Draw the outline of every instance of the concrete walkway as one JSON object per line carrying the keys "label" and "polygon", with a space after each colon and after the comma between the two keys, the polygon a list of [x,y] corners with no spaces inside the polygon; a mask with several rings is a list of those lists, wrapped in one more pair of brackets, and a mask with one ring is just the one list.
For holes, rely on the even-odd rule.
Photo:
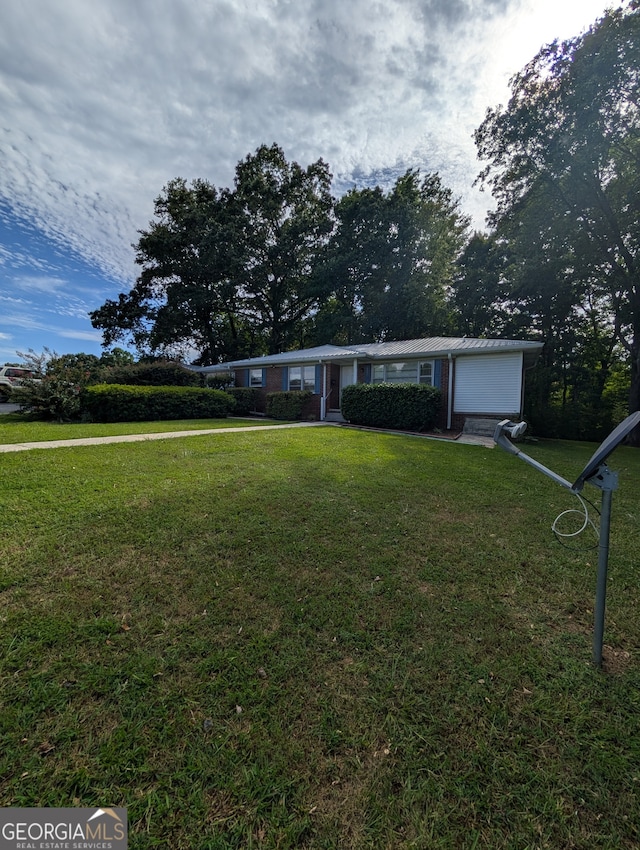
{"label": "concrete walkway", "polygon": [[252,431],[260,431],[280,429],[322,426],[330,425],[332,423],[318,422],[303,422],[287,424],[221,428],[215,429],[204,429],[111,436],[84,438],[50,441],[31,442],[12,444],[0,444],[0,453],[67,447],[100,445],[116,443],[139,442],[205,435],[211,435]]}
{"label": "concrete walkway", "polygon": [[[0,444],[0,453],[27,451],[31,450],[137,442],[207,435],[262,431],[293,428],[322,427],[350,427],[328,421],[316,421],[271,425],[267,425],[210,429],[200,429],[180,431],[156,432],[152,433],[82,438],[62,440],[18,443],[12,444]],[[419,437],[423,439],[433,439],[449,443],[458,443],[479,445],[491,448],[495,446],[492,438],[467,435],[461,435],[455,440],[442,438],[432,435],[427,435],[397,431],[385,431],[399,435]],[[378,431],[381,429],[361,429],[365,430]]]}

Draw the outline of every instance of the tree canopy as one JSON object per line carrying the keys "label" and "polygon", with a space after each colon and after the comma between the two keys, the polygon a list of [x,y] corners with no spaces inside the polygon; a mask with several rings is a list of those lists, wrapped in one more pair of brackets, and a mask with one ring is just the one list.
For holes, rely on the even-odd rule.
{"label": "tree canopy", "polygon": [[509,105],[489,110],[475,137],[480,157],[488,162],[480,178],[492,191],[498,205],[490,220],[494,237],[508,254],[509,296],[522,315],[541,332],[551,350],[563,346],[583,357],[590,348],[593,370],[601,372],[597,384],[602,393],[618,345],[627,352],[631,368],[630,410],[640,409],[640,164],[640,12],[635,1],[609,11],[582,36],[546,46],[512,81]]}
{"label": "tree canopy", "polygon": [[335,208],[336,226],[327,250],[324,270],[331,296],[317,320],[318,341],[348,342],[404,339],[443,333],[450,327],[450,311],[447,303],[448,293],[455,275],[456,263],[464,244],[468,220],[460,211],[458,203],[436,174],[421,176],[419,171],[411,169],[397,179],[390,191],[386,193],[379,187],[352,190],[340,199]]}
{"label": "tree canopy", "polygon": [[91,313],[92,324],[103,331],[105,346],[129,338],[141,352],[179,356],[196,351],[201,364],[301,347],[308,343],[362,339],[396,339],[444,331],[448,321],[447,296],[468,222],[436,173],[423,176],[416,170],[407,171],[386,194],[379,187],[351,191],[337,203],[330,193],[331,173],[322,159],[305,168],[287,161],[279,146],[262,146],[237,164],[233,189],[218,189],[203,179],[189,185],[181,178],[170,181],[155,202],[155,217],[136,243],[136,261],[142,270],[133,288]]}
{"label": "tree canopy", "polygon": [[609,10],[580,36],[545,46],[512,80],[508,105],[489,109],[475,136],[479,157],[486,163],[478,181],[491,190],[497,207],[488,220],[489,232],[468,234],[469,221],[439,176],[409,169],[386,191],[378,186],[353,189],[337,200],[330,195],[331,175],[323,159],[304,167],[287,160],[279,146],[263,146],[237,164],[233,188],[220,190],[206,181],[171,180],[156,201],[154,218],[135,245],[141,271],[134,288],[90,314],[94,326],[103,330],[105,345],[130,339],[143,354],[186,355],[204,364],[319,344],[389,340],[451,333],[540,339],[546,346],[528,387],[529,415],[541,434],[599,439],[627,410],[640,410],[640,0],[627,0],[620,8]]}

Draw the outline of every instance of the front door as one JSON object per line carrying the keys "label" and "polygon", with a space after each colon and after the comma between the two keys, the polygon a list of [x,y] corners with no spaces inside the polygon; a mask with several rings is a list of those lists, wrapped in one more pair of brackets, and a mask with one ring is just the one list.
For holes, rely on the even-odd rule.
{"label": "front door", "polygon": [[340,378],[340,405],[341,407],[342,391],[345,387],[355,383],[354,376],[354,368],[352,364],[347,365],[341,365]]}

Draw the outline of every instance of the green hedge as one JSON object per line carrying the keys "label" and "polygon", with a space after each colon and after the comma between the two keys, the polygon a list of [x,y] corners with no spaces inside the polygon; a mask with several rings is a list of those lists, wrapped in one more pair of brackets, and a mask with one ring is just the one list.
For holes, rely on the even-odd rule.
{"label": "green hedge", "polygon": [[179,363],[171,361],[160,361],[152,363],[142,363],[108,367],[102,371],[101,378],[104,383],[132,386],[186,386],[201,387],[203,383],[200,373],[188,369]]}
{"label": "green hedge", "polygon": [[82,404],[84,412],[95,422],[144,421],[205,418],[224,418],[235,409],[235,400],[221,390],[167,386],[163,387],[102,384],[87,387],[82,394]]}
{"label": "green hedge", "polygon": [[257,410],[257,406],[260,395],[260,391],[256,388],[242,387],[232,387],[224,390],[235,400],[234,414],[241,416],[247,415]]}
{"label": "green hedge", "polygon": [[266,415],[271,418],[275,419],[296,420],[303,418],[305,406],[312,397],[311,391],[284,391],[280,392],[268,393],[266,397]]}
{"label": "green hedge", "polygon": [[430,430],[434,427],[441,402],[441,393],[438,388],[428,385],[405,383],[401,384],[355,384],[345,387],[342,393],[341,410],[345,419],[353,424],[416,431]]}

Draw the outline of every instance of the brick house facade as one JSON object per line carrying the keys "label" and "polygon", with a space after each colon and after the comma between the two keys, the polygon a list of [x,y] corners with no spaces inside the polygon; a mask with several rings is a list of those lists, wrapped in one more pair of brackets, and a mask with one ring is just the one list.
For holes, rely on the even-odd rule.
{"label": "brick house facade", "polygon": [[443,430],[462,430],[466,419],[476,417],[521,418],[523,404],[524,372],[534,364],[542,348],[542,343],[515,340],[452,338],[433,338],[349,346],[328,345],[201,368],[202,372],[233,371],[236,386],[254,387],[258,392],[257,412],[265,413],[267,394],[287,390],[307,389],[313,394],[303,413],[304,418],[319,420],[340,419],[340,400],[342,389],[352,383],[410,382],[429,383],[440,388],[442,402],[437,426]]}

